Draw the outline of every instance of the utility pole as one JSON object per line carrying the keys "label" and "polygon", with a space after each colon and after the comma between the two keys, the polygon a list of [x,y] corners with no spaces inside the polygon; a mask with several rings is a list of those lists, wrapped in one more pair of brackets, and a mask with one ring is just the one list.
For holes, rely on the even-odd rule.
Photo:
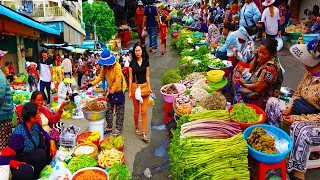
{"label": "utility pole", "polygon": [[95,23],[94,25],[94,51],[98,50],[97,49],[96,45],[97,41],[96,27]]}

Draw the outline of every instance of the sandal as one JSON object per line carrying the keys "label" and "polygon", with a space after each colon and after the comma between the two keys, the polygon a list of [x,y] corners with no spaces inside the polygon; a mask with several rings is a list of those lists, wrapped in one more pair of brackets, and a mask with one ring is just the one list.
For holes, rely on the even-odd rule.
{"label": "sandal", "polygon": [[114,137],[116,137],[120,135],[122,133],[120,131],[116,129],[113,134]]}
{"label": "sandal", "polygon": [[136,131],[135,131],[138,136],[142,135],[141,134],[140,130],[138,129],[140,128],[136,128]]}
{"label": "sandal", "polygon": [[144,134],[142,134],[141,139],[146,142],[149,143],[150,139],[149,137]]}
{"label": "sandal", "polygon": [[152,54],[156,54],[156,51],[154,50],[152,50]]}
{"label": "sandal", "polygon": [[153,49],[151,48],[149,48],[149,52],[153,52]]}
{"label": "sandal", "polygon": [[108,133],[112,132],[112,128],[108,129],[110,128],[105,128],[104,130],[104,134],[110,134]]}

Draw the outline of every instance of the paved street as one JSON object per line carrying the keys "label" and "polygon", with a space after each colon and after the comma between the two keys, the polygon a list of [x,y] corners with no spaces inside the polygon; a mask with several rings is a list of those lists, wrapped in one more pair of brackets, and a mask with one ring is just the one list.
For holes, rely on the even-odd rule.
{"label": "paved street", "polygon": [[[148,167],[153,173],[152,179],[159,180],[164,180],[169,179],[169,164],[167,155],[165,151],[166,145],[168,143],[167,139],[168,131],[164,130],[163,126],[163,101],[159,91],[161,87],[161,78],[165,71],[171,68],[176,68],[179,56],[178,52],[169,48],[168,46],[168,52],[162,56],[159,49],[156,55],[150,54],[150,75],[152,88],[157,97],[155,106],[153,108],[149,108],[148,115],[148,133],[151,137],[150,145],[145,143],[139,137],[135,135],[134,129],[133,112],[133,105],[131,101],[127,99],[126,101],[125,120],[124,129],[122,133],[125,139],[125,146],[124,151],[126,155],[126,161],[125,163],[133,174],[133,179],[138,179],[140,180],[147,179],[142,173]],[[287,86],[295,89],[301,80],[304,70],[303,64],[301,64],[292,57],[288,49],[285,48],[278,53],[281,62],[285,70],[283,86]],[[81,127],[84,132],[88,129],[88,124],[86,120],[66,120],[63,122],[74,124]],[[307,173],[306,180],[316,180],[320,179],[319,170],[309,170]]]}

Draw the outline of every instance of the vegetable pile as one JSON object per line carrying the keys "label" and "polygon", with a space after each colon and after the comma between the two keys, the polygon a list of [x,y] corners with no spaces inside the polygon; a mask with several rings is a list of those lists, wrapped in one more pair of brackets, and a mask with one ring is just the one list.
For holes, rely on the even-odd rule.
{"label": "vegetable pile", "polygon": [[69,171],[70,169],[71,173],[75,173],[77,170],[88,167],[96,167],[97,165],[97,164],[96,160],[85,154],[81,155],[77,157],[72,158],[68,165]]}
{"label": "vegetable pile", "polygon": [[108,173],[111,180],[129,180],[131,176],[131,175],[127,167],[124,165],[118,163],[114,163],[111,167],[111,169]]}
{"label": "vegetable pile", "polygon": [[107,141],[103,141],[100,146],[102,148],[100,149],[107,150],[111,150],[113,148],[119,149],[120,148],[124,145],[123,137],[120,135],[121,136],[113,137],[115,136],[110,136],[108,140]]}
{"label": "vegetable pile", "polygon": [[224,96],[220,93],[216,92],[212,92],[212,94],[210,94],[201,99],[199,103],[200,105],[201,106],[208,110],[221,110],[226,109],[227,100],[226,100],[225,96]]}
{"label": "vegetable pile", "polygon": [[164,85],[173,83],[177,83],[181,78],[181,77],[176,69],[171,69],[167,71],[166,71],[164,75],[162,76],[162,80],[161,84]]}
{"label": "vegetable pile", "polygon": [[181,136],[186,137],[202,137],[209,138],[222,139],[229,138],[237,134],[242,132],[238,124],[233,122],[217,120],[207,119],[202,119],[204,120],[191,121],[193,122],[186,123],[181,126]]}
{"label": "vegetable pile", "polygon": [[107,178],[106,174],[103,173],[103,172],[96,170],[87,170],[83,172],[81,172],[74,177],[73,176],[73,180],[87,180],[91,179],[98,180],[106,180]]}
{"label": "vegetable pile", "polygon": [[223,61],[218,58],[216,58],[214,59],[209,61],[209,65],[212,67],[216,67],[223,68],[228,66],[224,63],[223,62]]}
{"label": "vegetable pile", "polygon": [[185,85],[186,87],[186,89],[191,89],[194,83],[194,80],[187,78],[183,80],[178,81],[180,82],[178,83]]}
{"label": "vegetable pile", "polygon": [[200,101],[202,98],[206,97],[209,93],[205,90],[201,88],[193,87],[191,89],[190,95],[192,99],[193,97],[196,101]]}
{"label": "vegetable pile", "polygon": [[122,164],[124,160],[124,153],[115,149],[110,149],[112,150],[103,150],[98,156],[98,163],[100,167],[106,168],[110,167],[115,163],[120,163]]}
{"label": "vegetable pile", "polygon": [[190,95],[182,94],[178,96],[175,101],[175,106],[176,106],[178,111],[185,114],[190,114],[193,106],[194,106],[194,102],[193,101],[189,96]]}
{"label": "vegetable pile", "polygon": [[177,89],[176,88],[175,84],[171,84],[164,86],[162,90],[162,93],[167,94],[178,94],[179,93]]}
{"label": "vegetable pile", "polygon": [[255,149],[261,152],[268,154],[278,154],[278,153],[275,146],[275,138],[272,136],[267,134],[266,130],[260,127],[256,128],[255,128],[247,139],[248,144]]}
{"label": "vegetable pile", "polygon": [[90,101],[87,107],[84,107],[83,110],[88,111],[94,111],[98,112],[101,111],[106,110],[106,108],[104,104],[103,103],[96,100],[92,100],[94,101]]}
{"label": "vegetable pile", "polygon": [[230,113],[230,117],[234,120],[238,121],[239,122],[252,124],[258,122],[261,118],[262,120],[262,115],[259,116],[253,108],[245,105],[246,104],[240,103],[237,104],[236,103]]}

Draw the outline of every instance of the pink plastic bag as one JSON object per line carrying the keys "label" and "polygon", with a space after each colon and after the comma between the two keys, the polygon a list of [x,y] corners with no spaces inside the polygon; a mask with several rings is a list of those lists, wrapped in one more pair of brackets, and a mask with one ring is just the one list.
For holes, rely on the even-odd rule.
{"label": "pink plastic bag", "polygon": [[144,38],[147,36],[147,33],[145,29],[143,29],[142,32],[141,36]]}

